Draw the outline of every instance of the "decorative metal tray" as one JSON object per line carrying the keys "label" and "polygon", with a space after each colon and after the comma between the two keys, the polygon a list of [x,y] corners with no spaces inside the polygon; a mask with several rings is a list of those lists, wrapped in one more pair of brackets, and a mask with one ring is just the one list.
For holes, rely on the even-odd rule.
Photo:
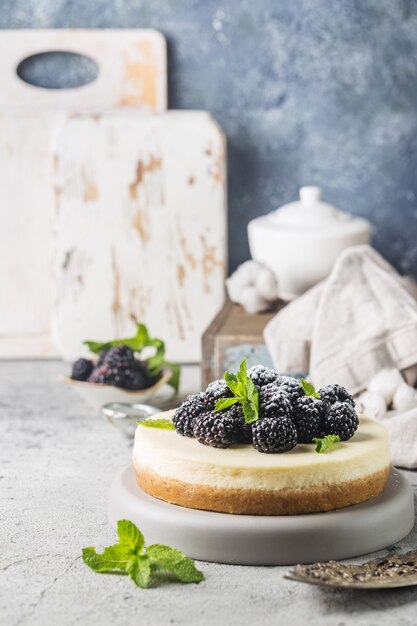
{"label": "decorative metal tray", "polygon": [[393,588],[417,585],[417,549],[401,555],[397,554],[390,554],[385,557],[372,560],[359,565],[347,565],[334,561],[329,561],[325,563],[315,563],[311,565],[298,565],[285,576],[285,578],[301,582],[324,586],[340,588],[370,589]]}

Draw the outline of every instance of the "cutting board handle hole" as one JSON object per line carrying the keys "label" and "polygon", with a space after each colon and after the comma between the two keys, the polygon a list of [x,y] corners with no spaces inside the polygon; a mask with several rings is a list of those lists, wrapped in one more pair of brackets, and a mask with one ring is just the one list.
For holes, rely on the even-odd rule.
{"label": "cutting board handle hole", "polygon": [[99,68],[96,62],[91,58],[85,55],[67,51],[57,50],[37,53],[29,56],[20,61],[16,69],[16,73],[19,78],[26,83],[35,87],[55,90],[77,88],[89,84],[97,79],[99,72]]}

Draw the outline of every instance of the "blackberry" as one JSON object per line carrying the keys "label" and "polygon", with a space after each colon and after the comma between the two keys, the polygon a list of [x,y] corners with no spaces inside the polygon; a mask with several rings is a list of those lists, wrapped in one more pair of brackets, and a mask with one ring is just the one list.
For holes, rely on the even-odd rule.
{"label": "blackberry", "polygon": [[135,359],[129,366],[128,368],[124,369],[122,367],[113,369],[114,375],[118,382],[113,383],[119,386],[131,390],[140,390],[148,388],[156,381],[149,376],[146,369],[146,364]]}
{"label": "blackberry", "polygon": [[236,443],[252,443],[252,429],[251,424],[246,423],[242,407],[240,403],[236,403],[230,407],[220,412],[223,415],[228,415],[234,420],[236,428]]}
{"label": "blackberry", "polygon": [[289,398],[293,407],[294,407],[296,403],[299,398],[304,396],[305,393],[299,381],[295,378],[287,376],[280,376],[277,381],[279,388],[285,392]]}
{"label": "blackberry", "polygon": [[236,439],[236,443],[247,444],[248,444],[252,443],[253,439],[252,425],[251,424],[247,424],[243,418],[243,423],[237,432]]}
{"label": "blackberry", "polygon": [[106,363],[100,366],[95,367],[89,378],[89,382],[111,385],[129,390],[141,390],[150,386],[152,382],[140,362],[134,361],[128,369],[124,369],[121,367],[111,367]]}
{"label": "blackberry", "polygon": [[95,367],[93,371],[88,380],[94,383],[111,385],[115,386],[124,387],[125,378],[124,375],[119,372],[119,370],[110,368],[108,365],[104,364],[99,367]]}
{"label": "blackberry", "polygon": [[248,374],[256,386],[260,388],[269,384],[277,381],[279,377],[278,373],[271,369],[262,365],[255,365],[248,370]]}
{"label": "blackberry", "polygon": [[130,367],[135,361],[134,357],[134,353],[132,349],[125,345],[121,344],[122,345],[117,345],[109,349],[104,358],[104,364],[108,365],[111,369],[126,369]]}
{"label": "blackberry", "polygon": [[303,396],[296,401],[293,414],[293,419],[297,432],[297,443],[311,443],[314,437],[319,437],[322,435],[323,423],[327,408],[324,402],[311,396]]}
{"label": "blackberry", "polygon": [[109,350],[107,349],[103,349],[99,354],[98,361],[97,359],[96,367],[99,367],[104,364],[105,359],[107,354]]}
{"label": "blackberry", "polygon": [[183,436],[193,437],[193,426],[196,418],[202,414],[207,412],[207,407],[205,401],[205,393],[200,393],[191,395],[178,407],[174,414],[173,421],[176,431]]}
{"label": "blackberry", "polygon": [[323,401],[329,404],[333,404],[336,402],[347,402],[350,406],[355,407],[355,402],[353,398],[343,386],[336,384],[332,384],[324,387],[319,390],[319,395]]}
{"label": "blackberry", "polygon": [[218,448],[227,448],[237,441],[237,427],[235,418],[231,415],[230,411],[226,410],[217,413],[209,412],[200,415],[194,420],[193,433],[194,437],[202,444]]}
{"label": "blackberry", "polygon": [[88,380],[89,382],[101,384],[111,384],[110,382],[112,378],[112,373],[110,369],[107,365],[102,365],[99,367],[95,367],[90,376]]}
{"label": "blackberry", "polygon": [[221,398],[232,397],[232,393],[224,380],[220,379],[212,382],[208,386],[205,393],[205,397],[207,406],[210,410],[214,410],[217,400]]}
{"label": "blackberry", "polygon": [[92,371],[93,371],[94,365],[92,361],[84,358],[80,358],[73,363],[71,374],[71,379],[79,381],[86,381],[89,377]]}
{"label": "blackberry", "polygon": [[331,434],[338,435],[343,442],[351,438],[357,429],[359,422],[358,416],[354,408],[346,402],[335,402],[329,409],[323,421],[324,430],[324,434]]}
{"label": "blackberry", "polygon": [[267,417],[263,419],[259,419],[252,425],[253,439],[253,445],[258,452],[269,453],[285,452],[294,448],[297,442],[297,432],[293,422],[288,417],[274,418]]}
{"label": "blackberry", "polygon": [[259,411],[261,418],[270,417],[270,418],[283,417],[291,417],[292,407],[290,399],[286,392],[280,387],[278,387],[275,383],[271,383],[266,385],[259,390]]}

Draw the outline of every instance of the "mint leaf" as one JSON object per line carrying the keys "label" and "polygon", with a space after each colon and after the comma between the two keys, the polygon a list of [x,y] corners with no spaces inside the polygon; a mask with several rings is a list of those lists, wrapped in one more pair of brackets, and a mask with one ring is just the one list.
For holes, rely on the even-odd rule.
{"label": "mint leaf", "polygon": [[195,563],[179,550],[155,543],[147,548],[144,547],[144,537],[138,528],[128,520],[119,520],[117,526],[119,538],[119,543],[106,547],[100,555],[94,547],[87,547],[82,550],[82,558],[85,564],[97,573],[104,573],[109,572],[129,575],[138,587],[147,588],[158,583],[159,579],[165,575],[184,583],[200,582],[205,576],[196,568]]}
{"label": "mint leaf", "polygon": [[247,369],[246,358],[240,364],[239,371],[235,374],[226,371],[224,375],[224,379],[231,392],[234,394],[234,398],[222,399],[216,402],[215,412],[225,409],[239,401],[242,407],[246,423],[252,423],[257,420],[259,416],[258,412],[259,406],[259,396],[257,388],[247,373]]}
{"label": "mint leaf", "polygon": [[139,530],[133,523],[128,520],[119,520],[117,524],[117,530],[119,538],[119,542],[122,547],[127,547],[132,549],[136,551],[140,551],[144,545],[144,539],[143,535]]}
{"label": "mint leaf", "polygon": [[239,395],[239,394],[241,390],[241,385],[238,380],[235,374],[229,373],[231,372],[226,371],[224,374],[224,379],[228,387],[235,395]]}
{"label": "mint leaf", "polygon": [[257,407],[251,402],[247,400],[243,400],[241,403],[244,415],[245,421],[247,424],[251,424],[255,422],[258,418],[259,417]]}
{"label": "mint leaf", "polygon": [[84,345],[87,345],[90,351],[96,354],[100,353],[103,350],[108,349],[114,346],[123,344],[126,345],[136,352],[140,352],[149,342],[149,334],[145,325],[138,323],[137,326],[136,333],[133,337],[118,339],[104,342],[90,341],[84,341]]}
{"label": "mint leaf", "polygon": [[138,420],[137,423],[138,425],[147,427],[156,428],[162,429],[175,430],[175,426],[171,420],[164,418],[154,418],[150,417],[143,420]]}
{"label": "mint leaf", "polygon": [[170,369],[171,369],[172,374],[171,378],[166,383],[171,386],[175,390],[175,394],[177,394],[179,390],[181,371],[180,365],[174,363],[170,361],[164,360],[163,365]]}
{"label": "mint leaf", "polygon": [[240,382],[244,385],[246,386],[246,382],[248,378],[247,371],[247,364],[246,359],[243,359],[241,363],[239,368],[239,372],[237,373],[237,377]]}
{"label": "mint leaf", "polygon": [[98,354],[104,349],[108,349],[106,348],[111,346],[106,343],[100,342],[89,340],[91,341],[84,341],[83,344],[87,346],[90,351],[94,354]]}
{"label": "mint leaf", "polygon": [[323,453],[332,447],[335,443],[340,442],[340,437],[337,435],[329,434],[322,438],[313,438],[313,442],[317,443],[316,444],[315,451],[318,453]]}
{"label": "mint leaf", "polygon": [[113,563],[114,568],[121,567],[119,565],[127,562],[131,556],[132,552],[132,547],[128,545],[122,545],[119,543],[105,548],[101,556],[105,560],[109,563]]}
{"label": "mint leaf", "polygon": [[153,544],[146,549],[146,556],[150,557],[156,561],[156,565],[159,572],[166,571],[180,581],[186,583],[197,583],[202,581],[204,577],[201,571],[196,568],[194,561],[188,558],[182,551],[160,544]]}
{"label": "mint leaf", "polygon": [[247,387],[247,391],[248,399],[255,405],[256,409],[258,409],[259,403],[259,394],[257,389],[255,385],[250,377],[248,377],[246,387]]}
{"label": "mint leaf", "polygon": [[94,547],[87,547],[82,549],[82,558],[85,564],[93,570],[93,571],[100,572],[110,571],[114,566],[110,564],[104,559],[99,555],[98,555]]}
{"label": "mint leaf", "polygon": [[83,548],[82,553],[82,559],[86,565],[96,572],[106,572],[124,568],[131,557],[129,551],[124,548],[119,550],[120,546],[116,545],[106,548],[103,552],[103,554],[98,554],[94,547]]}
{"label": "mint leaf", "polygon": [[155,353],[147,359],[147,368],[148,372],[151,376],[155,376],[161,372],[161,369],[164,363],[165,346],[164,342],[160,339],[152,339],[148,336],[146,340],[143,345],[145,347],[155,347]]}
{"label": "mint leaf", "polygon": [[151,583],[151,562],[149,557],[145,555],[141,555],[131,559],[128,563],[126,567],[126,571],[138,587],[144,588],[148,588]]}
{"label": "mint leaf", "polygon": [[170,379],[167,383],[174,388],[175,392],[178,394],[180,378],[180,366],[165,359],[165,344],[161,339],[150,337],[147,327],[141,323],[137,323],[136,333],[133,337],[120,339],[104,342],[100,342],[88,340],[84,342],[92,353],[97,354],[114,346],[123,344],[129,347],[135,352],[140,353],[145,347],[154,347],[156,353],[146,359],[148,374],[152,377],[157,377],[161,374],[164,367],[171,369],[172,375]]}
{"label": "mint leaf", "polygon": [[225,371],[224,377],[224,381],[225,379],[226,383],[231,382],[237,382],[237,378],[236,375],[228,371]]}
{"label": "mint leaf", "polygon": [[247,371],[246,358],[240,364],[239,371],[235,374],[226,371],[224,375],[224,379],[228,387],[233,394],[233,398],[223,398],[217,401],[215,408],[215,412],[221,411],[238,402],[241,404],[246,424],[250,424],[256,421],[259,417],[259,395],[256,386],[248,375]]}
{"label": "mint leaf", "polygon": [[301,385],[304,391],[307,396],[312,396],[318,399],[320,399],[320,395],[315,389],[313,385],[304,378],[302,378],[301,381]]}
{"label": "mint leaf", "polygon": [[217,400],[215,407],[214,412],[217,412],[225,409],[235,404],[239,401],[237,397],[234,397],[230,398],[221,398]]}

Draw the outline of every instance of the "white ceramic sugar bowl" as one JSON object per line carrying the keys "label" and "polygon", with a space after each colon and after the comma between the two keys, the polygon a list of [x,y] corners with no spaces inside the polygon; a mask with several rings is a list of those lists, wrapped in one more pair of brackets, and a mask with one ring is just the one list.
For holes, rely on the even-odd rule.
{"label": "white ceramic sugar bowl", "polygon": [[268,214],[254,219],[248,225],[248,235],[251,254],[253,259],[266,265],[275,273],[278,281],[280,298],[290,300],[301,294],[327,276],[330,272],[336,259],[343,250],[350,246],[369,243],[371,234],[371,224],[363,218],[355,217],[321,201],[321,189],[313,186],[305,186],[300,189],[300,200],[287,204]]}

